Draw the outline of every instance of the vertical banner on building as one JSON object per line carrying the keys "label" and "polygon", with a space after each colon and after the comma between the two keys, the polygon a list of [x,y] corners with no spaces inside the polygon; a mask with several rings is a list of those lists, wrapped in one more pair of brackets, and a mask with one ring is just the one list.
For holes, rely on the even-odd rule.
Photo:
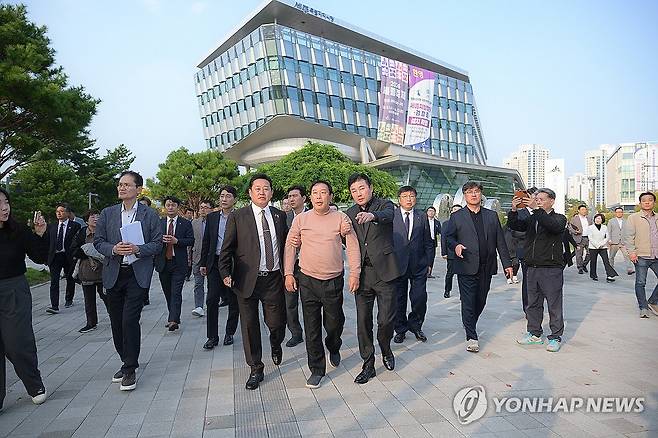
{"label": "vertical banner on building", "polygon": [[405,136],[404,141],[404,145],[415,149],[419,149],[425,152],[430,150],[430,141],[431,121],[435,82],[436,76],[433,72],[413,66],[409,66],[409,93]]}
{"label": "vertical banner on building", "polygon": [[552,208],[558,213],[565,214],[565,199],[566,191],[565,168],[565,159],[547,159],[544,164],[545,171],[544,184],[546,187],[551,189],[555,192],[556,196],[555,202]]}
{"label": "vertical banner on building", "polygon": [[383,57],[381,57],[380,75],[381,79],[381,85],[379,97],[379,107],[378,130],[377,139],[383,141],[401,145],[403,144],[405,128],[405,113],[407,105],[408,83],[408,76],[409,72],[408,65],[405,63]]}

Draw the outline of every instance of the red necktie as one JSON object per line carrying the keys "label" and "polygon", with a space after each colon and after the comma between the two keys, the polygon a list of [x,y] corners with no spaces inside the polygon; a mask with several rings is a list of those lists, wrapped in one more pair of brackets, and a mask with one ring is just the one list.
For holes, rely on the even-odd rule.
{"label": "red necktie", "polygon": [[[165,256],[167,260],[171,260],[173,257],[173,243],[168,243],[166,249],[166,251]],[[169,235],[173,235],[174,231],[173,220],[170,219],[169,222],[167,234]]]}

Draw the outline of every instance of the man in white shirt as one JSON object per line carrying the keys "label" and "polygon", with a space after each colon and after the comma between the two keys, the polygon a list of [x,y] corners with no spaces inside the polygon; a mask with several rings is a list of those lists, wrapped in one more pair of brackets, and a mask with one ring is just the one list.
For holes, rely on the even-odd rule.
{"label": "man in white shirt", "polygon": [[431,238],[434,244],[433,253],[430,263],[429,267],[428,278],[435,278],[432,274],[433,266],[436,254],[436,248],[438,248],[441,231],[441,224],[439,220],[435,218],[436,214],[436,210],[432,205],[426,209],[426,212],[429,224]]}
{"label": "man in white shirt", "polygon": [[628,252],[623,246],[622,239],[622,231],[625,220],[623,219],[624,209],[618,206],[614,211],[614,217],[608,222],[609,242],[608,240],[609,252],[609,258],[611,266],[614,268],[615,262],[615,257],[618,251],[620,250],[626,262],[628,275],[632,275],[635,271],[634,266],[629,257]]}
{"label": "man in white shirt", "polygon": [[[582,274],[587,271],[587,265],[589,261],[589,254],[588,250],[589,240],[587,236],[587,229],[592,223],[591,219],[588,216],[588,210],[586,205],[583,204],[578,207],[578,214],[571,218],[568,228],[576,244],[576,262],[579,274]],[[586,256],[583,258],[583,253]]]}

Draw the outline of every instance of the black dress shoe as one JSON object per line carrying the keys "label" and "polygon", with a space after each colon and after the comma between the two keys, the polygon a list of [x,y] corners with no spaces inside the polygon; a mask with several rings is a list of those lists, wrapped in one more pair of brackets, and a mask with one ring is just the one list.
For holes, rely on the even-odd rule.
{"label": "black dress shoe", "polygon": [[175,322],[171,322],[169,325],[168,330],[173,332],[174,331],[178,329],[179,329],[179,324]]}
{"label": "black dress shoe", "polygon": [[585,271],[581,268],[579,268],[578,271],[579,274],[583,274],[584,272]]}
{"label": "black dress shoe", "polygon": [[376,376],[376,371],[374,367],[375,366],[370,365],[363,369],[357,376],[354,381],[355,383],[360,384],[364,384],[368,382],[368,381]]}
{"label": "black dress shoe", "polygon": [[280,365],[282,361],[282,350],[281,346],[276,347],[272,346],[272,360],[275,366],[276,365]]}
{"label": "black dress shoe", "polygon": [[65,307],[68,308],[73,306],[73,301],[66,301],[65,303]]}
{"label": "black dress shoe", "polygon": [[234,335],[227,335],[229,334],[225,335],[223,342],[223,345],[228,346],[228,345],[232,345],[234,343],[233,336]]}
{"label": "black dress shoe", "polygon": [[396,343],[400,344],[401,343],[405,340],[405,336],[406,337],[404,333],[397,333],[394,337],[393,341]]}
{"label": "black dress shoe", "polygon": [[450,298],[451,295],[449,291],[445,291],[447,292],[444,292],[444,298]]}
{"label": "black dress shoe", "polygon": [[303,342],[303,339],[301,335],[299,336],[294,336],[286,342],[286,347],[293,347]]}
{"label": "black dress shoe", "polygon": [[340,351],[336,351],[338,352],[330,352],[329,357],[329,361],[332,367],[336,368],[340,365],[341,359]]}
{"label": "black dress shoe", "polygon": [[598,277],[592,277],[590,278],[594,281],[598,281]]}
{"label": "black dress shoe", "polygon": [[395,366],[395,359],[392,353],[388,356],[383,356],[382,360],[384,365],[386,369],[390,371],[394,370]]}
{"label": "black dress shoe", "polygon": [[258,388],[259,387],[259,383],[263,381],[264,380],[264,376],[263,372],[252,372],[249,377],[245,385],[246,389],[250,390],[254,390]]}
{"label": "black dress shoe", "polygon": [[417,340],[422,341],[420,342],[425,342],[427,341],[427,337],[426,336],[423,332],[422,330],[418,330],[414,332],[413,332]]}
{"label": "black dress shoe", "polygon": [[586,266],[582,266],[584,267],[582,268],[584,272],[588,272],[588,270]]}
{"label": "black dress shoe", "polygon": [[203,348],[207,350],[211,350],[216,346],[218,345],[219,341],[219,339],[217,338],[209,338],[204,345]]}
{"label": "black dress shoe", "polygon": [[150,303],[149,299],[145,299],[147,300],[144,300],[144,306],[150,305]]}
{"label": "black dress shoe", "polygon": [[222,299],[219,304],[219,305],[217,306],[222,307],[228,306],[228,300],[226,300]]}

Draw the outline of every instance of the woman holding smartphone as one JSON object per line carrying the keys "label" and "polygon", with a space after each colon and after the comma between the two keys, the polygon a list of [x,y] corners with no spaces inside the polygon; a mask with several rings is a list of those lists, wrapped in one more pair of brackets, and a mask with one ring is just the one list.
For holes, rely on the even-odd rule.
{"label": "woman holding smartphone", "polygon": [[47,395],[38,366],[37,352],[32,323],[32,300],[30,288],[25,276],[26,270],[25,259],[26,255],[37,263],[44,263],[47,258],[49,242],[46,233],[46,223],[40,214],[35,214],[34,223],[34,232],[16,221],[11,215],[10,198],[9,193],[0,187],[0,261],[0,334],[0,410],[3,404],[6,393],[6,364],[5,357],[13,364],[15,371],[35,404],[45,403]]}

